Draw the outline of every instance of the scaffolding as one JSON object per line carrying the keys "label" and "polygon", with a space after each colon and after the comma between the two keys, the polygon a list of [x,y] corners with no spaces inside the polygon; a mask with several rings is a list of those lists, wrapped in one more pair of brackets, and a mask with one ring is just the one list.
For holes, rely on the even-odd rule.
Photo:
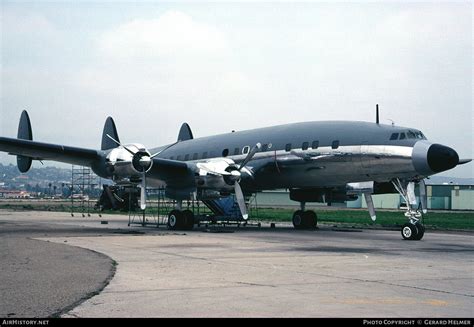
{"label": "scaffolding", "polygon": [[94,207],[91,208],[91,201],[90,197],[94,196],[94,192],[100,184],[101,181],[99,177],[93,173],[89,167],[77,166],[72,165],[71,172],[70,198],[71,202],[71,216],[74,216],[75,212],[81,213],[83,218],[87,215],[89,218],[91,214],[91,209],[94,210]]}
{"label": "scaffolding", "polygon": [[[170,200],[165,197],[165,188],[147,188],[146,191],[147,195],[146,206],[146,210],[137,210],[135,211],[129,208],[129,218],[128,227],[132,224],[139,224],[143,226],[151,225],[158,227],[167,224],[168,214],[174,207],[174,201]],[[139,193],[139,187],[135,187],[137,193]],[[129,196],[131,197],[132,192],[129,192]],[[131,200],[128,202],[131,203]]]}

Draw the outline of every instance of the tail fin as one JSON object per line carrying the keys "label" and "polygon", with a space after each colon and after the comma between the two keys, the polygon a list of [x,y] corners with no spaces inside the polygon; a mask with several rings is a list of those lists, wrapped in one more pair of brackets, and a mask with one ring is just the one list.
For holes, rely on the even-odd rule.
{"label": "tail fin", "polygon": [[193,139],[193,135],[189,125],[187,123],[183,123],[180,129],[178,137],[178,141],[184,141],[188,140]]}
{"label": "tail fin", "polygon": [[120,142],[117,131],[114,121],[112,117],[108,117],[105,122],[103,131],[102,136],[101,150],[107,150],[112,149],[117,147],[117,144],[108,137],[107,138],[107,134],[109,135],[116,140]]}
{"label": "tail fin", "polygon": [[[32,140],[33,138],[31,124],[29,116],[26,110],[24,110],[21,115],[19,123],[17,138],[27,140]],[[17,166],[20,172],[24,173],[28,172],[31,166],[32,162],[32,158],[19,155],[17,157]]]}

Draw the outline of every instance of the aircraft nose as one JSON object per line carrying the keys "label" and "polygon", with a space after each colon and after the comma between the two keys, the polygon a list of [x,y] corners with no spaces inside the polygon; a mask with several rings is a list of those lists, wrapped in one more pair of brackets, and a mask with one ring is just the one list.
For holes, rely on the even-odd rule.
{"label": "aircraft nose", "polygon": [[427,159],[430,169],[434,172],[440,172],[448,170],[453,168],[457,166],[459,162],[459,157],[456,151],[449,147],[438,144],[434,144],[429,147],[427,155]]}
{"label": "aircraft nose", "polygon": [[449,147],[439,144],[434,144],[424,140],[423,141],[419,141],[413,146],[412,161],[414,167],[419,174],[427,176],[444,171],[454,168],[459,164],[459,157],[456,151]]}

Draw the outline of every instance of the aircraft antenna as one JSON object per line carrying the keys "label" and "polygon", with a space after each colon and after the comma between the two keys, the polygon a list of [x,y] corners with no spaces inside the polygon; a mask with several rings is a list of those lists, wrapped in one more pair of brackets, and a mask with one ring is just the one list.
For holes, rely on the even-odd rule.
{"label": "aircraft antenna", "polygon": [[380,105],[376,104],[376,124],[379,124],[379,106]]}

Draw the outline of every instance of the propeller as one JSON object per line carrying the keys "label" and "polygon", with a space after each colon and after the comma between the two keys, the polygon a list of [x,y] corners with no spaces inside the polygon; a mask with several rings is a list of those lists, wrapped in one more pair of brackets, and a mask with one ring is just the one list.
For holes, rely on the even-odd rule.
{"label": "propeller", "polygon": [[227,181],[234,181],[234,191],[238,205],[244,220],[248,220],[248,211],[243,193],[239,183],[241,179],[241,171],[261,148],[261,143],[257,143],[251,150],[247,155],[245,159],[243,160],[238,168],[230,171],[230,175],[226,175]]}
{"label": "propeller", "polygon": [[140,195],[140,208],[144,211],[146,208],[146,173],[151,167],[153,163],[153,158],[174,145],[179,142],[179,141],[167,146],[161,150],[156,153],[152,155],[146,150],[133,151],[118,141],[108,134],[105,135],[118,145],[122,147],[132,155],[132,164],[136,170],[141,172],[142,174],[141,182],[140,186],[141,190]]}

